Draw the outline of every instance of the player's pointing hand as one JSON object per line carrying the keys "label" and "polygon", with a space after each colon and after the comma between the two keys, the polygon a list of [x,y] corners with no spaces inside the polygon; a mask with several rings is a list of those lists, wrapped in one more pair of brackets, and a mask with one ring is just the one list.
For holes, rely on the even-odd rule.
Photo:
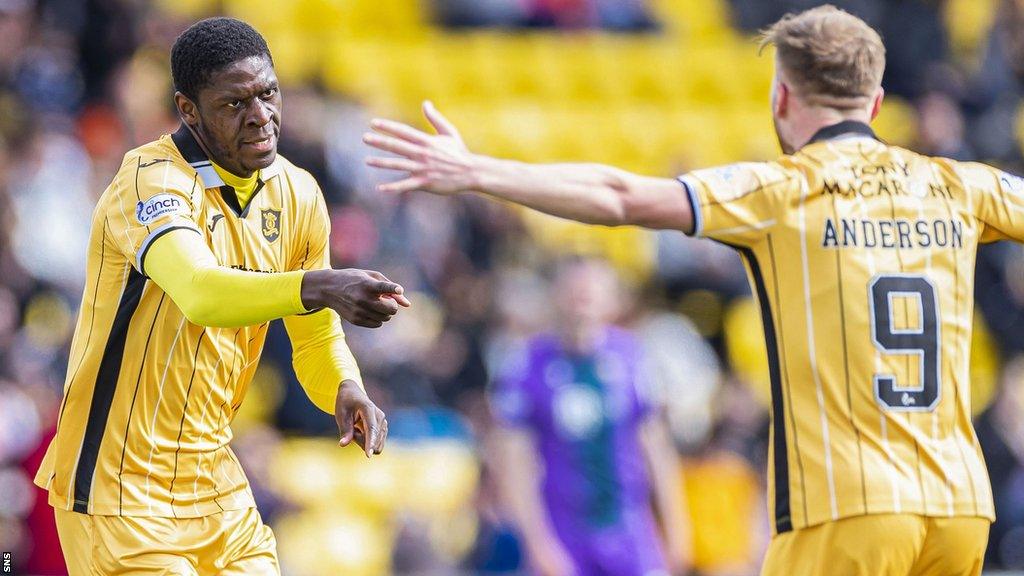
{"label": "player's pointing hand", "polygon": [[373,328],[379,327],[397,313],[400,307],[409,307],[411,304],[404,294],[404,287],[391,281],[379,272],[354,269],[334,270],[333,269],[308,271],[303,278],[301,298],[307,309],[328,307],[334,310],[344,319],[358,326]]}
{"label": "player's pointing hand", "polygon": [[474,189],[472,164],[475,158],[468,150],[455,126],[437,110],[431,102],[427,101],[423,105],[424,116],[438,134],[429,134],[402,123],[385,119],[374,119],[370,124],[372,131],[363,135],[364,142],[375,149],[395,155],[371,157],[367,159],[367,164],[373,167],[407,173],[406,177],[398,181],[379,185],[378,190],[384,192],[405,192],[420,190],[441,194],[453,194]]}

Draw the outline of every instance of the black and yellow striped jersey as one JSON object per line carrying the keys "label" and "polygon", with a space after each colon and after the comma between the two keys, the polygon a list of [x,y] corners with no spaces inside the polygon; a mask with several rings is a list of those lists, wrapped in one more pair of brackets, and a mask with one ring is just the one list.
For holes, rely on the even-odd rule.
{"label": "black and yellow striped jersey", "polygon": [[[230,424],[255,373],[269,324],[232,328],[212,328],[191,324],[166,293],[143,273],[147,250],[160,235],[182,228],[202,236],[222,266],[268,273],[329,267],[329,221],[326,206],[315,179],[280,156],[261,173],[255,194],[243,208],[211,164],[186,127],[130,152],[94,210],[85,292],[73,340],[57,432],[35,481],[50,492],[49,503],[58,508],[99,515],[194,517],[255,506],[243,471],[228,444],[232,436]],[[332,330],[342,330],[335,316]]]}
{"label": "black and yellow striped jersey", "polygon": [[735,247],[742,255],[762,313],[768,347],[772,400],[770,503],[777,533],[850,516],[873,513],[911,513],[932,516],[994,516],[991,491],[983,458],[971,424],[969,362],[973,309],[973,278],[977,245],[999,239],[1024,240],[1024,181],[985,165],[927,157],[878,141],[866,124],[846,122],[824,129],[804,148],[775,162],[738,164],[690,173],[681,177],[695,211],[696,233]]}

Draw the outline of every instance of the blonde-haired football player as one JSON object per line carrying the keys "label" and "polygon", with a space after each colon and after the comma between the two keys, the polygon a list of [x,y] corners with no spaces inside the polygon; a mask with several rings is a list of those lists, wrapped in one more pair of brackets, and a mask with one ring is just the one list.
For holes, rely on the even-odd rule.
{"label": "blonde-haired football player", "polygon": [[923,156],[879,141],[868,125],[882,106],[885,50],[879,35],[860,19],[828,5],[782,19],[765,32],[764,42],[777,48],[771,103],[776,132],[785,155],[773,162],[743,163],[692,172],[675,179],[644,177],[606,166],[587,164],[530,165],[469,153],[455,128],[428,103],[424,112],[439,134],[429,135],[393,121],[375,120],[366,142],[399,157],[369,159],[371,166],[407,172],[408,178],[380,187],[387,192],[423,190],[444,195],[473,191],[583,222],[680,230],[732,246],[742,255],[761,310],[768,348],[772,393],[769,489],[773,536],[762,573],[770,575],[979,575],[994,507],[989,480],[971,422],[968,368],[975,254],[978,244],[1003,239],[1024,240],[1024,181],[985,165]]}

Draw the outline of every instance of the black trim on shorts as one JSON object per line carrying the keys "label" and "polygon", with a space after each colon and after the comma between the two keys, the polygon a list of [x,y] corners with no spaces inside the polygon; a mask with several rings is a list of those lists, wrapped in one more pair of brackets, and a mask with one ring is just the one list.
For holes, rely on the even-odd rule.
{"label": "black trim on shorts", "polygon": [[73,511],[80,513],[87,513],[94,473],[119,377],[127,335],[132,318],[139,304],[146,281],[145,277],[133,267],[129,266],[127,280],[123,290],[99,366],[78,462],[75,474]]}

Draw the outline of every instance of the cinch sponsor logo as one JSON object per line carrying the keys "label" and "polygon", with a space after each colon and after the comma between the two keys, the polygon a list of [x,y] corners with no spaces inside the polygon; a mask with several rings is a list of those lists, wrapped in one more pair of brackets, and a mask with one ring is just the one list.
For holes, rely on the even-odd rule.
{"label": "cinch sponsor logo", "polygon": [[160,217],[167,214],[184,212],[185,208],[184,203],[178,198],[171,194],[158,194],[143,202],[138,202],[136,208],[136,218],[140,223],[145,225],[150,223]]}

